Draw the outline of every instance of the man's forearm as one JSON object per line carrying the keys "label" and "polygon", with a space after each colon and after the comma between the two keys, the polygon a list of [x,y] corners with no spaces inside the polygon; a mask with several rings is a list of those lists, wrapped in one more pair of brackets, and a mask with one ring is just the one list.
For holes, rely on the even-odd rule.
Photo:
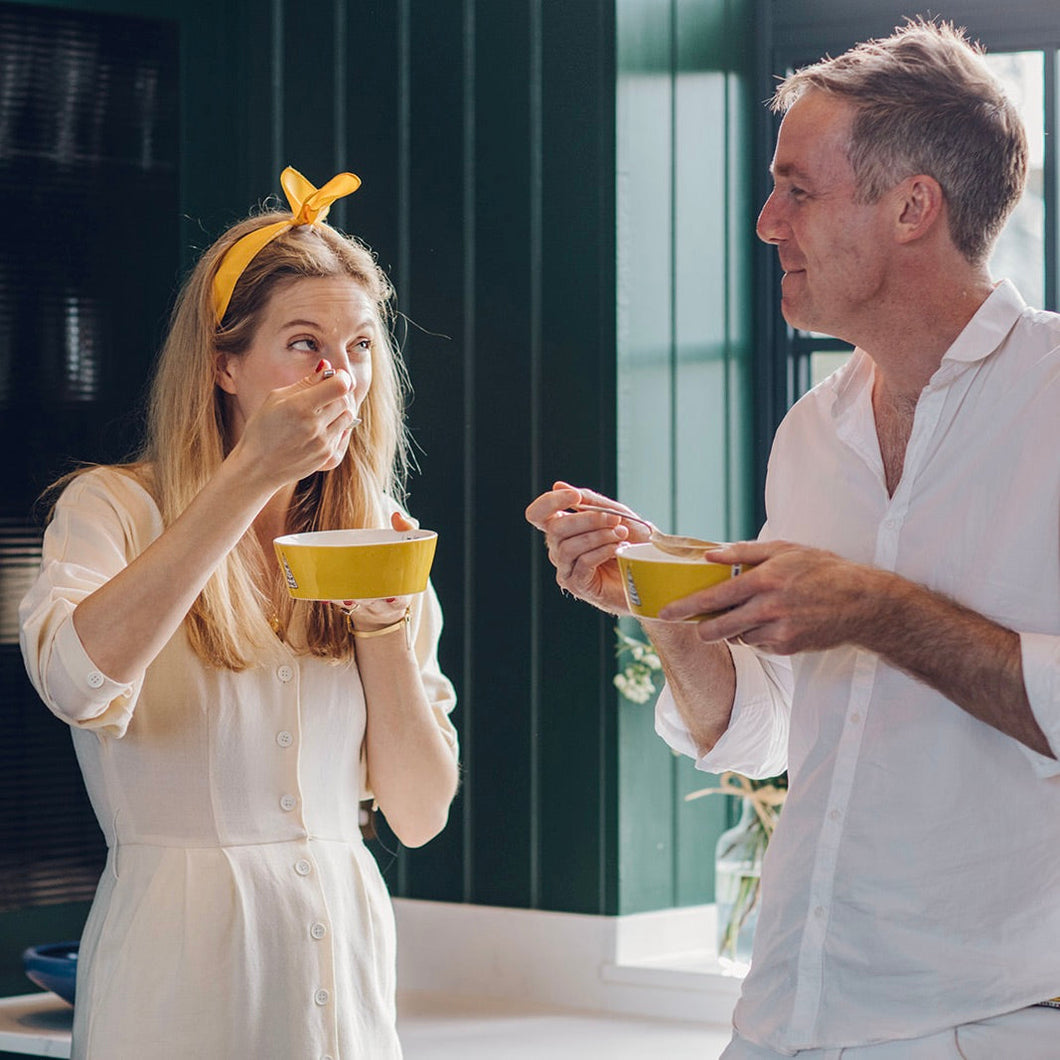
{"label": "man's forearm", "polygon": [[881,571],[880,590],[876,597],[873,617],[856,637],[861,646],[874,651],[891,663],[937,690],[973,716],[1040,753],[1055,757],[1030,707],[1023,679],[1019,635],[942,595],[888,573]]}
{"label": "man's forearm", "polygon": [[706,643],[698,637],[695,623],[665,622],[644,619],[640,622],[656,649],[676,705],[698,750],[703,754],[708,753],[728,727],[732,711],[736,685],[735,670],[730,651],[724,642]]}

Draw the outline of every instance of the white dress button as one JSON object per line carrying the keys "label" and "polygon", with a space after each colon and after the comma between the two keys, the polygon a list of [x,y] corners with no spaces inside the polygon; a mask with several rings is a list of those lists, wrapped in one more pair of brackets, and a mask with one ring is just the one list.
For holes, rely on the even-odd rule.
{"label": "white dress button", "polygon": [[285,812],[290,812],[294,810],[297,804],[297,798],[290,794],[284,794],[280,799],[280,807]]}
{"label": "white dress button", "polygon": [[290,682],[294,676],[294,672],[291,666],[284,664],[279,667],[276,672],[278,677],[281,682],[286,683]]}
{"label": "white dress button", "polygon": [[296,873],[301,876],[308,876],[312,870],[312,864],[306,859],[299,859],[295,864],[294,868]]}
{"label": "white dress button", "polygon": [[323,1060],[333,1060],[333,1058],[329,1055],[325,1055],[320,1059]]}
{"label": "white dress button", "polygon": [[311,937],[316,940],[320,940],[324,938],[328,932],[325,924],[321,922],[314,922],[311,926],[310,931]]}
{"label": "white dress button", "polygon": [[314,1001],[319,1006],[323,1006],[327,1004],[330,998],[329,990],[323,989],[318,989],[314,995]]}
{"label": "white dress button", "polygon": [[293,735],[288,730],[281,730],[276,735],[276,741],[279,746],[285,748],[290,747],[293,743]]}
{"label": "white dress button", "polygon": [[90,688],[97,689],[101,687],[105,681],[104,675],[96,669],[87,674],[86,681]]}

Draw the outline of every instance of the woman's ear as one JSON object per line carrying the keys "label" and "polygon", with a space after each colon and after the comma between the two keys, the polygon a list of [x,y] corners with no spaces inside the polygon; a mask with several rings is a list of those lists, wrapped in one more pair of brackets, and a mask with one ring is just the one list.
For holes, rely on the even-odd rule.
{"label": "woman's ear", "polygon": [[215,356],[215,382],[225,393],[236,394],[236,389],[235,379],[231,370],[231,366],[234,360],[229,354],[218,352]]}
{"label": "woman's ear", "polygon": [[909,243],[924,238],[935,226],[944,213],[945,201],[941,186],[935,178],[922,174],[907,178],[894,189],[898,197],[897,206],[897,238],[900,243]]}

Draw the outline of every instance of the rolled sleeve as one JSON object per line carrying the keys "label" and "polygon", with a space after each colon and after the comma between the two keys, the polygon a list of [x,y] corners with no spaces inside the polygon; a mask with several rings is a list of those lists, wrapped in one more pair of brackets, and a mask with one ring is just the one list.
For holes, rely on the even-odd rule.
{"label": "rolled sleeve", "polygon": [[749,647],[729,644],[736,672],[736,692],[729,726],[711,750],[703,755],[697,747],[667,685],[663,687],[656,704],[655,722],[657,734],[675,751],[694,759],[697,769],[712,773],[734,771],[750,777],[772,777],[784,772],[787,764],[788,722],[790,711],[791,668],[788,659],[761,655]]}
{"label": "rolled sleeve", "polygon": [[160,521],[148,495],[127,476],[106,469],[96,469],[77,478],[64,492],[44,536],[41,570],[20,606],[20,642],[27,673],[44,703],[56,716],[72,726],[118,737],[125,735],[138,697],[143,675],[128,685],[114,680],[93,662],[77,634],[73,619],[77,605],[127,565],[129,554],[137,552],[143,543],[137,539],[134,511],[153,537],[160,529]]}
{"label": "rolled sleeve", "polygon": [[[1054,754],[1060,756],[1060,636],[1035,633],[1020,633],[1021,657],[1025,689],[1032,712]],[[1036,773],[1043,778],[1060,776],[1060,760],[1040,754],[1020,742],[1020,748],[1030,761]]]}
{"label": "rolled sleeve", "polygon": [[57,702],[68,704],[62,716],[66,721],[80,728],[105,730],[109,735],[123,736],[132,715],[138,684],[119,683],[109,677],[93,663],[78,636],[71,615],[58,627],[53,644],[53,652],[56,657],[56,665],[51,668],[52,684],[59,686],[48,688],[48,703]]}

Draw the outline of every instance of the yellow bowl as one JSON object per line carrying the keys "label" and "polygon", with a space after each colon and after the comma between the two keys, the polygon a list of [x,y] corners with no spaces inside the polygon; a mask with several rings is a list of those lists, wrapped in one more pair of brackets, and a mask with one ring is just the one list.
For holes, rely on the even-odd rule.
{"label": "yellow bowl", "polygon": [[720,564],[693,557],[685,558],[665,553],[649,543],[625,545],[618,550],[617,557],[628,606],[633,614],[641,617],[654,618],[663,607],[674,601],[739,575],[741,569],[739,565]]}
{"label": "yellow bowl", "polygon": [[291,596],[298,599],[317,600],[350,600],[411,595],[425,591],[435,551],[438,534],[430,530],[353,529],[311,532],[282,536],[274,540],[274,547]]}

